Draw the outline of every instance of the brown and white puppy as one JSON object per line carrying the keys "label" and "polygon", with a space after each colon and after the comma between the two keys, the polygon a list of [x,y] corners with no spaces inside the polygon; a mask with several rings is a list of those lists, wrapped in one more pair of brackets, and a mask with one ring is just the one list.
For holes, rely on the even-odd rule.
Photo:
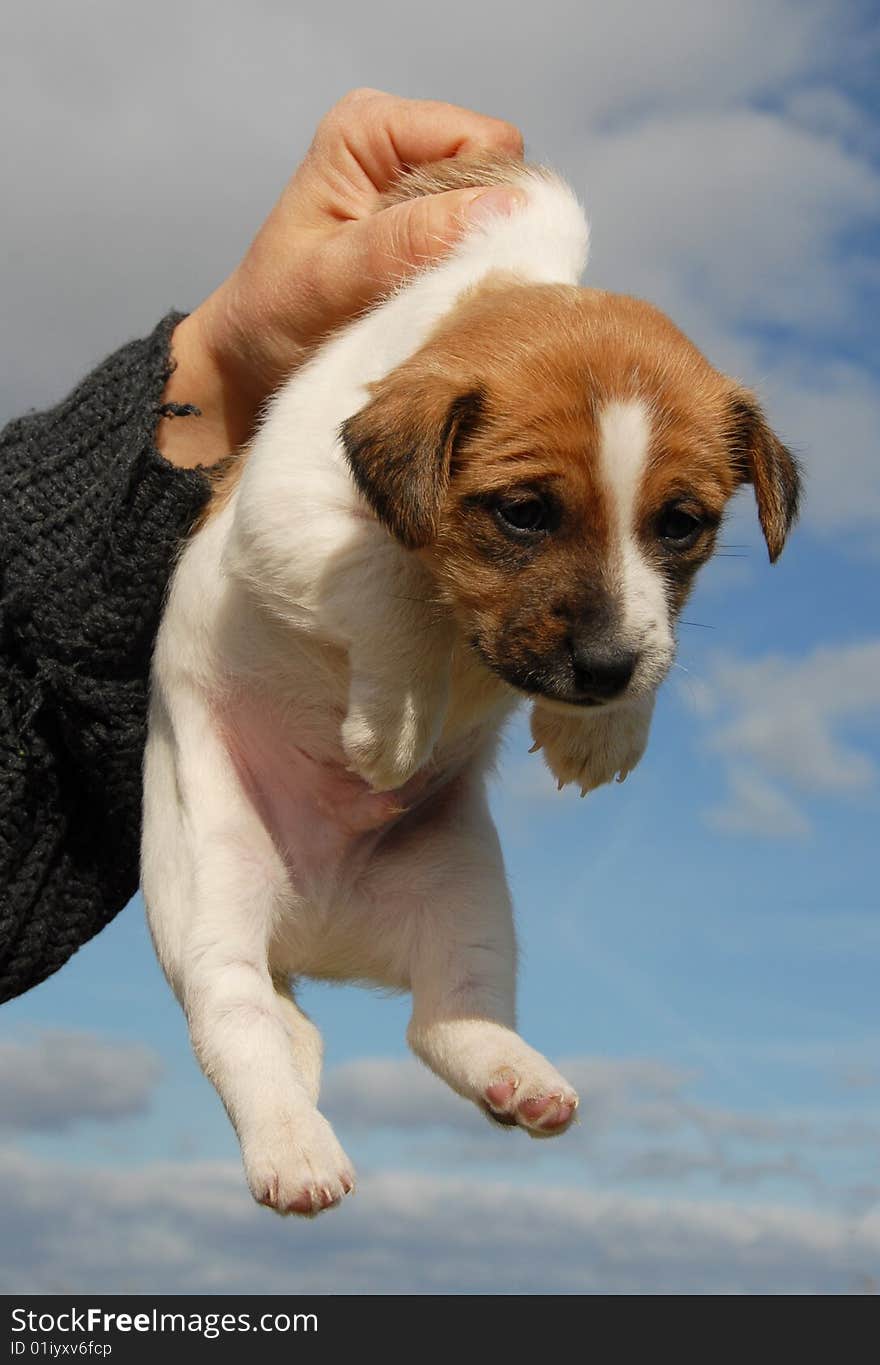
{"label": "brown and white puppy", "polygon": [[[394,536],[409,549],[423,549],[438,592],[482,661],[516,690],[544,703],[535,716],[536,738],[571,750],[547,757],[559,777],[592,789],[638,759],[611,743],[610,732],[625,729],[620,712],[626,708],[640,737],[654,694],[674,655],[673,625],[701,564],[710,557],[728,498],[744,481],[753,483],[771,560],[779,554],[797,507],[798,479],[793,458],[768,427],[752,394],[719,373],[662,313],[637,299],[569,286],[520,284],[501,274],[489,277],[456,306],[415,356],[371,388],[372,401],[341,428],[347,455],[360,490]],[[563,736],[572,708],[602,707],[609,739],[607,765],[586,759],[582,744],[594,747],[599,728]]]}
{"label": "brown and white puppy", "polygon": [[226,475],[210,514],[179,561],[157,645],[145,777],[143,883],[158,956],[188,1015],[194,1047],[238,1130],[251,1192],[280,1212],[317,1213],[353,1188],[352,1166],[317,1106],[321,1039],[289,993],[296,976],[367,981],[413,992],[411,1047],[440,1077],[499,1121],[548,1137],[569,1126],[578,1098],[557,1071],[515,1033],[515,938],[504,870],[483,789],[501,726],[522,697],[532,702],[532,734],[557,778],[589,790],[631,770],[644,750],[655,692],[673,662],[675,621],[736,487],[752,482],[771,559],[778,557],[797,508],[798,470],[747,390],[715,370],[667,318],[642,301],[576,287],[586,254],[587,224],[572,193],[554,176],[510,162],[450,164],[404,182],[400,194],[494,180],[515,181],[525,193],[522,209],[473,228],[451,255],[331,341],[278,393],[250,450]]}

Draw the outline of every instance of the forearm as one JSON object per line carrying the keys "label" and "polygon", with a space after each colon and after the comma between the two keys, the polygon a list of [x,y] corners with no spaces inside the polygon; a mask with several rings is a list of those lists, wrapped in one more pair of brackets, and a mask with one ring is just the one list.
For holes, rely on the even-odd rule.
{"label": "forearm", "polygon": [[137,888],[141,769],[152,646],[176,552],[209,495],[208,480],[191,470],[175,469],[156,451],[155,438],[169,367],[168,340],[176,319],[171,316],[147,339],[129,344],[103,363],[54,409],[11,422],[0,440],[0,1002],[46,978],[120,910]]}

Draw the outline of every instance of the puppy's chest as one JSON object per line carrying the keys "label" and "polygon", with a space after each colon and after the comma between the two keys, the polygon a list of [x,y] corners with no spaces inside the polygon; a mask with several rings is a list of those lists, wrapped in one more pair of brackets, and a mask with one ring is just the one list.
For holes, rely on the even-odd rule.
{"label": "puppy's chest", "polygon": [[291,717],[283,717],[264,697],[246,696],[227,704],[218,715],[218,723],[241,786],[284,860],[293,889],[321,902],[344,882],[354,881],[401,821],[430,802],[449,782],[451,774],[431,768],[418,773],[397,791],[377,793],[347,768],[339,746],[317,740]]}

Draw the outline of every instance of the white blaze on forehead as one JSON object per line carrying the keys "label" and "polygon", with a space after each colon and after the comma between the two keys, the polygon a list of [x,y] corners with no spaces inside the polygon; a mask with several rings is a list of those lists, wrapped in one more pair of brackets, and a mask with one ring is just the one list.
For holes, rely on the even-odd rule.
{"label": "white blaze on forehead", "polygon": [[618,586],[622,634],[634,648],[650,642],[649,649],[667,655],[672,646],[664,584],[661,576],[639,548],[636,533],[641,487],[649,459],[651,440],[651,418],[648,406],[640,399],[609,402],[599,414],[599,453],[602,481],[608,503],[613,533],[613,570]]}
{"label": "white blaze on forehead", "polygon": [[646,405],[640,399],[610,402],[601,410],[599,421],[601,467],[604,485],[608,492],[618,532],[622,536],[630,536],[634,527],[639,491],[647,462],[651,437],[650,417]]}

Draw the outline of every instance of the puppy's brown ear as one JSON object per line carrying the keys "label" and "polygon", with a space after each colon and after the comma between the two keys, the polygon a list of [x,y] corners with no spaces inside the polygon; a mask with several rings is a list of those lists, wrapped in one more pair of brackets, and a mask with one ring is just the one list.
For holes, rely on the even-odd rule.
{"label": "puppy's brown ear", "polygon": [[770,428],[756,399],[748,390],[737,388],[730,401],[729,413],[731,450],[740,483],[751,482],[754,488],[759,517],[771,562],[775,562],[780,555],[789,531],[798,513],[801,488],[801,476],[797,460]]}
{"label": "puppy's brown ear", "polygon": [[422,548],[434,541],[456,447],[476,425],[483,397],[478,390],[468,390],[432,365],[409,362],[371,387],[372,401],[341,426],[341,437],[357,486],[389,531],[409,549]]}

